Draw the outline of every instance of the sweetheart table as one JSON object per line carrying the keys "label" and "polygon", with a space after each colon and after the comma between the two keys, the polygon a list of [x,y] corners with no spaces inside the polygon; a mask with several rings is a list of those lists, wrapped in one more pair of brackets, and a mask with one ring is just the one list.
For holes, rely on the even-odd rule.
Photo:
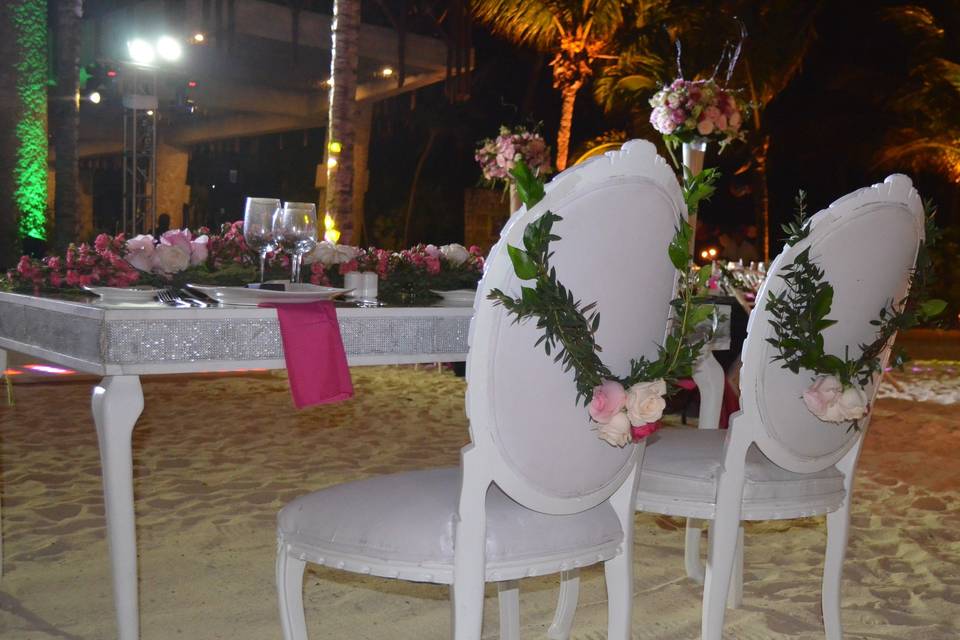
{"label": "sweetheart table", "polygon": [[[24,353],[83,372],[100,375],[103,379],[93,388],[92,409],[100,451],[119,640],[135,640],[139,634],[138,592],[131,442],[133,428],[145,405],[139,375],[203,372],[258,368],[285,369],[276,309],[234,307],[186,308],[160,307],[134,308],[108,308],[86,303],[0,292],[0,371],[6,368],[6,351]],[[465,360],[472,307],[345,307],[336,309],[349,365],[424,363]]]}
{"label": "sweetheart table", "polygon": [[[6,368],[7,351],[14,351],[102,377],[92,392],[92,410],[100,450],[108,537],[119,640],[136,640],[139,636],[138,586],[132,464],[132,432],[145,405],[139,375],[209,372],[243,369],[285,369],[276,309],[236,307],[183,308],[165,307],[111,308],[81,302],[0,292],[0,372]],[[447,362],[466,360],[472,307],[337,307],[337,315],[349,365],[366,365]],[[701,423],[717,425],[723,386],[723,370],[711,356],[704,358],[694,377],[701,390]],[[729,348],[729,336],[721,332],[710,346],[714,351]]]}

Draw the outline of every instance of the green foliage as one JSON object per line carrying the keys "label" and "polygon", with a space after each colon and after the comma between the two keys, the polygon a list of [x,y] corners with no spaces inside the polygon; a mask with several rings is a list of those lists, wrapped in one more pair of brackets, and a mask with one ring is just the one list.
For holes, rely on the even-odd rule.
{"label": "green foliage", "polygon": [[[881,370],[881,354],[897,334],[939,314],[947,307],[944,301],[927,299],[930,260],[927,247],[937,241],[938,233],[932,222],[931,206],[927,204],[927,241],[920,244],[916,265],[911,275],[911,283],[909,295],[894,305],[892,301],[879,310],[878,318],[870,323],[877,328],[874,342],[859,345],[860,356],[851,359],[849,345],[844,347],[844,357],[826,353],[823,332],[837,322],[828,318],[832,308],[834,289],[829,283],[823,281],[824,273],[810,257],[810,246],[800,252],[791,264],[784,267],[780,275],[786,286],[779,294],[768,292],[765,309],[770,313],[774,337],[766,339],[778,352],[773,361],[783,361],[782,367],[796,374],[803,370],[819,375],[833,375],[839,379],[844,388],[855,386],[864,387],[870,384]],[[793,245],[810,233],[802,190],[797,199],[797,222],[783,227],[790,236],[788,243]],[[898,352],[893,358],[893,366],[900,366],[907,358]],[[858,428],[855,421],[851,427]]]}
{"label": "green foliage", "polygon": [[[677,379],[690,377],[699,353],[709,336],[694,337],[695,328],[709,320],[715,312],[714,306],[697,302],[693,295],[694,287],[704,276],[693,273],[688,249],[693,230],[684,219],[679,221],[668,251],[672,263],[679,273],[678,297],[671,302],[675,312],[670,332],[653,362],[643,358],[632,360],[629,374],[624,378],[617,378],[601,360],[595,336],[600,324],[600,314],[595,302],[585,304],[558,280],[555,268],[550,265],[550,243],[561,238],[553,232],[553,226],[563,218],[547,210],[542,216],[528,224],[524,231],[522,248],[509,245],[508,252],[517,277],[525,281],[534,280],[534,286],[522,286],[520,298],[515,298],[498,289],[491,290],[489,298],[515,316],[514,323],[533,318],[542,334],[536,343],[566,371],[573,369],[577,391],[576,401],[590,402],[594,388],[605,379],[619,381],[626,389],[638,382],[662,379],[671,382]],[[543,198],[543,188],[531,173],[522,169],[513,171],[521,198],[529,209]]]}
{"label": "green foliage", "polygon": [[690,215],[695,215],[699,209],[700,203],[709,200],[712,196],[716,189],[715,185],[721,174],[716,168],[709,168],[702,170],[698,175],[692,175],[688,167],[683,167],[683,171],[684,175],[683,182],[684,187],[683,191],[684,199]]}
{"label": "green foliage", "polygon": [[785,243],[792,246],[809,235],[809,222],[807,214],[806,196],[806,192],[801,189],[795,198],[795,205],[796,219],[792,222],[782,225],[782,229],[787,235]]}

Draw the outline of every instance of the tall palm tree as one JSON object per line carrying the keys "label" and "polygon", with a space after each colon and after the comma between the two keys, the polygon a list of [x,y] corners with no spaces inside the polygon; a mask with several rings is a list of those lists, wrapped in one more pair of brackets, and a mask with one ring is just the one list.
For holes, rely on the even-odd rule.
{"label": "tall palm tree", "polygon": [[83,9],[83,0],[56,0],[55,61],[56,87],[50,115],[51,136],[55,155],[55,244],[62,248],[76,240],[79,232],[78,205],[79,197],[79,160],[78,145],[79,123],[79,88],[80,25]]}
{"label": "tall palm tree", "polygon": [[620,0],[475,0],[471,5],[474,16],[491,28],[493,32],[521,45],[530,45],[541,51],[552,53],[553,87],[561,91],[562,99],[561,117],[557,136],[557,168],[562,171],[567,164],[575,101],[579,91],[594,73],[597,61],[617,59],[610,49],[616,33],[624,21]]}
{"label": "tall palm tree", "polygon": [[325,203],[327,212],[333,217],[341,235],[340,241],[346,244],[350,242],[354,232],[353,191],[355,131],[357,108],[355,99],[359,50],[360,15],[361,5],[360,0],[335,0],[333,7],[333,42],[332,46],[327,145],[327,152],[329,157]]}

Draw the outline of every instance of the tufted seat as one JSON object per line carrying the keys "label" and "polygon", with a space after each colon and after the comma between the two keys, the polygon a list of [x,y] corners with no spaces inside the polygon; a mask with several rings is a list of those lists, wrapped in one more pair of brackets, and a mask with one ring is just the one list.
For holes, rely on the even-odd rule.
{"label": "tufted seat", "polygon": [[[662,430],[649,440],[642,464],[636,505],[638,510],[671,515],[713,519],[715,515],[718,476],[721,468],[726,431],[671,428]],[[844,499],[843,476],[834,466],[812,474],[798,474],[785,470],[769,461],[754,445],[747,452],[741,518],[745,520],[758,520],[802,517],[823,514],[837,509]]]}
{"label": "tufted seat", "polygon": [[[279,544],[289,546],[292,553],[312,562],[380,576],[452,584],[454,556],[454,520],[460,488],[459,468],[444,468],[381,476],[338,485],[295,498],[278,515]],[[509,498],[495,484],[490,486],[486,501],[487,525],[486,550],[488,581],[507,580],[529,575],[559,571],[613,558],[624,536],[618,518],[609,501],[574,515],[548,515],[529,510]],[[550,569],[543,567],[553,557],[563,557]]]}

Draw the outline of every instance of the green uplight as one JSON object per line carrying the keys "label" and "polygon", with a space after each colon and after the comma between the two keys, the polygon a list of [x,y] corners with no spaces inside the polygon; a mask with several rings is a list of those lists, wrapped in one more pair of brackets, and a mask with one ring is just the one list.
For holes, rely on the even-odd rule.
{"label": "green uplight", "polygon": [[17,46],[17,92],[20,103],[20,119],[16,125],[17,157],[14,169],[14,199],[20,214],[18,229],[21,237],[30,237],[42,240],[46,238],[47,182],[47,158],[48,154],[47,135],[47,9],[45,0],[19,0],[10,7]]}

